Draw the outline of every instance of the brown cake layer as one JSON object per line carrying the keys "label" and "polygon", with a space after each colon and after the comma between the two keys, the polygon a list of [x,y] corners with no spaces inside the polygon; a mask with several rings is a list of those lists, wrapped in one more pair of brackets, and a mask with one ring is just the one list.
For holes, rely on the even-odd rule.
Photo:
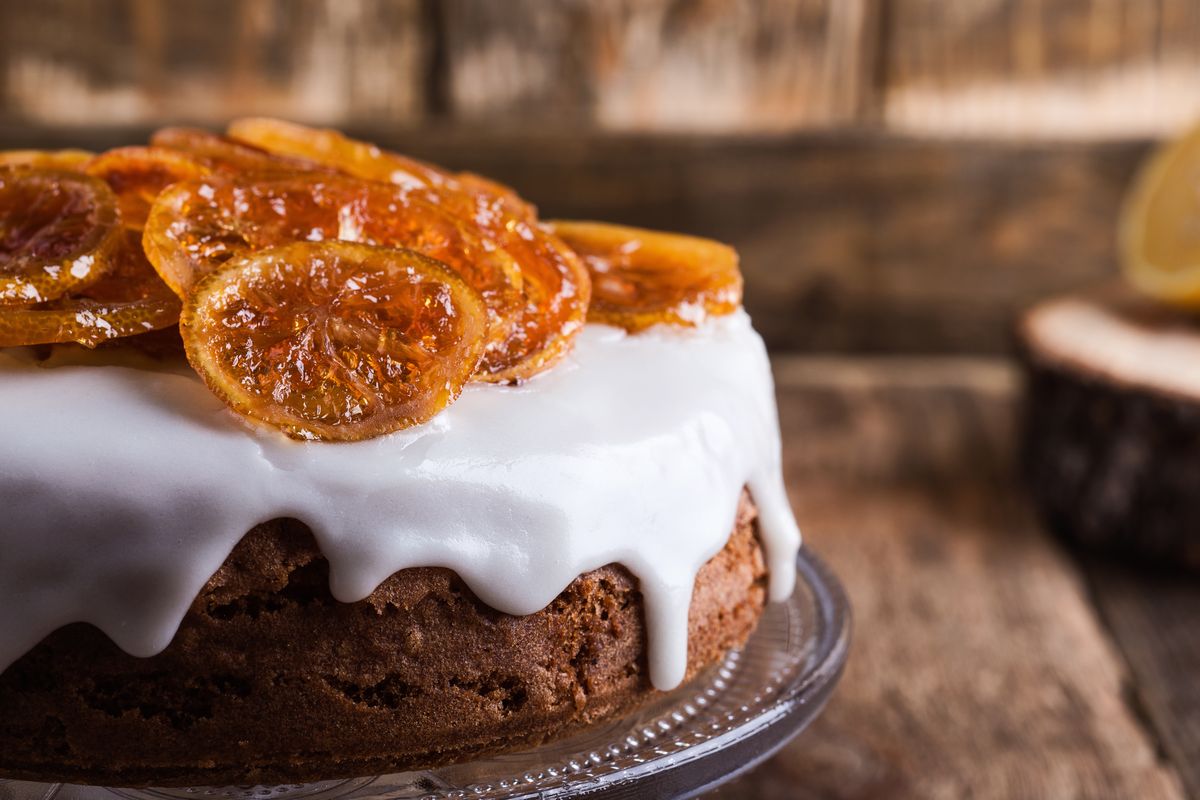
{"label": "brown cake layer", "polygon": [[[485,607],[450,570],[427,568],[399,571],[362,603],[335,602],[328,589],[328,568],[307,528],[293,521],[277,521],[258,526],[246,536],[194,603],[172,644],[161,655],[144,660],[127,655],[91,625],[73,625],[59,630],[0,676],[0,776],[121,786],[277,783],[356,776],[429,767],[493,752],[532,746],[644,703],[655,695],[648,680],[642,602],[635,578],[619,566],[609,565],[578,578],[545,610],[520,618]],[[695,587],[689,621],[689,678],[747,639],[765,606],[766,569],[750,500],[745,494],[730,542],[702,568]]]}

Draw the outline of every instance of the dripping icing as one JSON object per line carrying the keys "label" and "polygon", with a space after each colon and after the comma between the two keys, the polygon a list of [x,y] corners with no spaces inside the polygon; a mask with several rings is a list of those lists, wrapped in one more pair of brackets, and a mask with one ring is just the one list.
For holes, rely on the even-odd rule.
{"label": "dripping icing", "polygon": [[453,568],[485,603],[511,614],[529,614],[546,607],[576,576],[609,563],[621,563],[639,579],[646,605],[651,679],[662,690],[678,685],[686,670],[688,604],[697,570],[727,543],[742,486],[748,486],[759,509],[759,525],[768,561],[772,601],[791,594],[799,535],[783,487],[777,414],[767,353],[743,311],[690,329],[655,328],[635,336],[604,326],[586,325],[568,361],[521,387],[470,386],[459,400],[428,424],[353,445],[300,443],[268,430],[250,431],[190,374],[118,366],[38,365],[18,353],[0,353],[0,415],[11,423],[0,448],[0,672],[64,623],[91,622],[133,656],[152,656],[168,646],[191,603],[247,530],[268,519],[293,516],[310,526],[331,566],[330,588],[338,601],[360,601],[396,570],[420,565]]}

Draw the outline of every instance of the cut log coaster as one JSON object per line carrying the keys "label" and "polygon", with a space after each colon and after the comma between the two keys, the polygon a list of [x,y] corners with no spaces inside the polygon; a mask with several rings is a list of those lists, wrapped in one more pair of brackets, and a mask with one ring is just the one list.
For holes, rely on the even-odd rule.
{"label": "cut log coaster", "polygon": [[1054,531],[1081,545],[1133,554],[1200,570],[1200,315],[1167,308],[1116,283],[1043,302],[1027,312],[1018,325],[1018,340],[1027,378],[1022,463],[1034,499]]}

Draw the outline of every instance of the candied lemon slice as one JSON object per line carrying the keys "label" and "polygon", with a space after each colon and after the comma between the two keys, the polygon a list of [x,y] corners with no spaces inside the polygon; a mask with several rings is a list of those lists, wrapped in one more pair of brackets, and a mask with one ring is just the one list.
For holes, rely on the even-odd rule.
{"label": "candied lemon slice", "polygon": [[134,336],[169,327],[179,321],[181,302],[160,279],[144,256],[137,235],[126,232],[125,240],[114,256],[112,271],[95,283],[68,296],[35,306],[23,307],[0,306],[0,346],[10,346],[75,342],[91,348],[115,339]]}
{"label": "candied lemon slice", "polygon": [[454,400],[473,373],[486,341],[487,313],[480,295],[447,266],[411,250],[383,248],[348,242],[301,242],[256,252],[233,260],[200,282],[186,303],[180,327],[189,361],[212,390],[236,411],[300,439],[343,441],[364,439],[425,422]]}
{"label": "candied lemon slice", "polygon": [[69,171],[82,171],[95,154],[88,151],[74,149],[54,150],[27,150],[16,150],[0,151],[0,167],[9,166],[22,166],[46,169],[53,169]]}
{"label": "candied lemon slice", "polygon": [[594,222],[554,221],[547,225],[581,256],[591,274],[592,298],[587,319],[637,331],[658,323],[695,326],[709,315],[729,314],[741,307],[742,281],[737,253],[730,247],[709,239]]}
{"label": "candied lemon slice", "polygon": [[549,367],[569,350],[586,317],[590,296],[590,281],[586,268],[563,243],[536,224],[536,210],[508,187],[470,173],[453,173],[330,130],[317,129],[273,119],[252,118],[233,121],[228,130],[231,137],[277,154],[311,160],[356,177],[390,183],[421,192],[430,202],[453,214],[508,251],[520,266],[523,279],[519,285],[523,298],[519,308],[509,311],[510,323],[500,342],[489,347],[481,364],[478,379],[495,382],[522,381]]}
{"label": "candied lemon slice", "polygon": [[1140,291],[1169,303],[1185,307],[1200,308],[1200,126],[1178,140],[1163,147],[1145,163],[1135,178],[1122,210],[1118,233],[1122,265],[1125,276]]}
{"label": "candied lemon slice", "polygon": [[450,177],[448,173],[422,161],[386,151],[374,145],[353,139],[335,130],[314,128],[273,118],[244,118],[233,121],[227,128],[228,135],[233,139],[275,154],[326,165],[350,175],[410,186],[438,186]]}
{"label": "candied lemon slice", "polygon": [[94,158],[86,167],[87,173],[106,181],[117,195],[122,224],[127,228],[140,231],[144,226],[150,206],[163,189],[179,181],[206,175],[211,171],[204,163],[186,153],[162,147],[129,146],[107,151]]}
{"label": "candied lemon slice", "polygon": [[220,171],[255,174],[295,173],[323,169],[320,165],[304,160],[270,153],[260,148],[200,129],[183,127],[168,127],[156,131],[151,138],[151,145],[185,152],[201,160]]}
{"label": "candied lemon slice", "polygon": [[[587,289],[587,274],[570,249],[546,233],[528,240],[518,235],[501,245],[484,236],[479,229],[418,194],[412,194],[397,186],[334,174],[311,174],[243,180],[209,178],[181,183],[164,192],[152,209],[143,239],[148,256],[164,280],[183,297],[198,279],[235,255],[298,240],[312,241],[338,239],[414,249],[449,265],[483,295],[491,320],[488,347],[479,370],[482,380],[509,380],[531,374],[564,353],[582,321],[583,311],[576,308]],[[555,263],[544,259],[536,248],[556,246],[555,256],[576,266],[575,283],[563,276]]]}
{"label": "candied lemon slice", "polygon": [[27,305],[51,300],[95,282],[111,269],[113,255],[121,240],[116,198],[106,184],[90,176],[64,171],[22,167],[0,168],[0,305]]}
{"label": "candied lemon slice", "polygon": [[233,121],[228,128],[229,137],[275,154],[321,164],[352,176],[429,190],[452,210],[489,228],[502,229],[511,216],[533,221],[537,212],[511,188],[473,173],[454,173],[425,162],[346,136],[337,130],[313,128],[295,123],[269,118],[245,118]]}

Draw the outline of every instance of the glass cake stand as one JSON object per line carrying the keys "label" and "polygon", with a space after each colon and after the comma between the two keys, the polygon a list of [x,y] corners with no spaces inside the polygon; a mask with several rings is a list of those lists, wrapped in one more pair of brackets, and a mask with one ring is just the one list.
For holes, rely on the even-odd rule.
{"label": "glass cake stand", "polygon": [[729,655],[724,663],[633,716],[591,728],[576,736],[525,752],[508,754],[433,770],[300,785],[170,789],[122,789],[0,780],[0,800],[378,800],[474,798],[478,800],[516,800],[520,798],[680,798],[694,796],[749,770],[775,752],[815,719],[829,698],[846,660],[850,631],[849,609],[842,588],[823,563],[805,549],[798,558],[799,581],[790,602],[770,605],[746,647]]}

